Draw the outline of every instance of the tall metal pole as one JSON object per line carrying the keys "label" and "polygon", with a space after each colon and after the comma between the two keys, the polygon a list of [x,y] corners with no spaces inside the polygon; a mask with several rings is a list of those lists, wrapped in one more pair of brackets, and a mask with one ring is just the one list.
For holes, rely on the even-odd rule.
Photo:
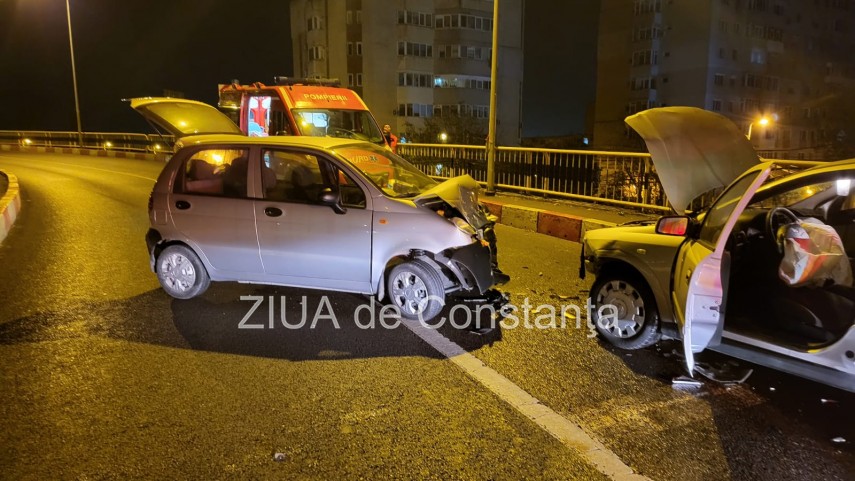
{"label": "tall metal pole", "polygon": [[76,72],[72,34],[71,18],[69,0],[66,1],[69,41],[71,64],[73,83],[75,106],[78,137],[78,144],[81,148],[83,144],[82,126],[81,122]]}
{"label": "tall metal pole", "polygon": [[499,0],[494,0],[492,48],[491,59],[491,80],[488,133],[487,142],[487,184],[486,195],[494,195],[496,191],[495,184],[496,130],[497,81],[498,37],[499,13]]}

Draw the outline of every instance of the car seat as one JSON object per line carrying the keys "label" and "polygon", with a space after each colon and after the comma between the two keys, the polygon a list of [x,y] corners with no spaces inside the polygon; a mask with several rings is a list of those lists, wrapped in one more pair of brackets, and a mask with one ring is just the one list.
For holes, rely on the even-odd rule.
{"label": "car seat", "polygon": [[233,197],[247,197],[247,181],[248,161],[248,157],[236,157],[227,168],[223,176],[223,193]]}
{"label": "car seat", "polygon": [[223,194],[223,181],[221,177],[215,173],[215,166],[202,159],[195,158],[190,160],[190,165],[186,182],[185,183],[185,192],[192,193]]}
{"label": "car seat", "polygon": [[277,179],[275,171],[271,168],[266,165],[262,165],[262,186],[266,196],[270,191],[276,187],[277,183]]}
{"label": "car seat", "polygon": [[311,169],[304,165],[298,164],[293,164],[291,170],[291,177],[292,191],[289,197],[294,200],[308,202],[313,202],[317,201],[315,176]]}
{"label": "car seat", "polygon": [[841,196],[836,198],[832,201],[827,209],[826,218],[826,223],[834,227],[841,238],[845,250],[850,258],[855,256],[855,189],[846,196]]}

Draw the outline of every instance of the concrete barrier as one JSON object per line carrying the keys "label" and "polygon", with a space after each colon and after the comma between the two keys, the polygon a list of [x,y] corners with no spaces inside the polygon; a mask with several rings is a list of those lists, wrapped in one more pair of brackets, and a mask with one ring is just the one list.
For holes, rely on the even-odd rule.
{"label": "concrete barrier", "polygon": [[20,190],[16,176],[0,170],[0,174],[8,179],[8,186],[5,193],[0,198],[0,242],[3,241],[12,227],[21,208]]}
{"label": "concrete barrier", "polygon": [[510,226],[533,232],[537,232],[538,217],[540,210],[538,209],[513,205],[505,204],[502,208],[501,223]]}
{"label": "concrete barrier", "polygon": [[497,223],[555,237],[574,242],[580,242],[586,232],[593,229],[616,226],[616,224],[600,220],[584,218],[570,214],[541,209],[519,206],[489,199],[480,199],[490,213],[497,217]]}
{"label": "concrete barrier", "polygon": [[582,227],[584,219],[576,216],[550,211],[542,211],[538,213],[538,219],[536,232],[556,237],[575,242],[579,242],[581,238]]}
{"label": "concrete barrier", "polygon": [[504,204],[505,203],[497,201],[491,200],[487,200],[481,199],[481,203],[486,207],[489,213],[497,217],[497,222],[501,223],[502,211]]}

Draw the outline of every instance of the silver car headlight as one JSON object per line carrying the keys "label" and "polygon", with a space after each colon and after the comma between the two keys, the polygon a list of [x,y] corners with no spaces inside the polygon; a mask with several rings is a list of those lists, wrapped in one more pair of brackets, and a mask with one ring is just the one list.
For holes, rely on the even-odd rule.
{"label": "silver car headlight", "polygon": [[476,236],[476,231],[473,226],[464,220],[458,217],[454,217],[450,219],[450,220],[459,230],[471,236]]}

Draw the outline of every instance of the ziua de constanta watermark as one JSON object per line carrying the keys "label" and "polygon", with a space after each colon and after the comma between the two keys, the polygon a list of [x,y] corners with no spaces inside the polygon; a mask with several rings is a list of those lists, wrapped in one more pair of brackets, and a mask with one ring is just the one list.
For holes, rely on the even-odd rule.
{"label": "ziua de constanta watermark", "polygon": [[[455,304],[446,312],[432,319],[426,319],[419,313],[418,322],[427,328],[438,329],[447,324],[453,328],[466,329],[486,319],[498,319],[501,329],[548,329],[585,328],[589,330],[588,337],[596,336],[596,325],[606,329],[616,326],[618,318],[618,308],[610,304],[595,306],[589,297],[583,305],[573,303],[557,306],[550,304],[540,304],[535,307],[527,296],[520,305],[509,303],[498,306],[491,304],[475,305]],[[252,305],[239,323],[238,329],[274,329],[278,328],[293,329],[314,328],[325,323],[330,324],[336,329],[340,329],[339,319],[353,320],[359,329],[396,329],[404,322],[398,305],[381,303],[373,297],[344,314],[335,310],[328,297],[323,295],[312,313],[307,296],[301,296],[299,313],[286,313],[288,306],[293,307],[294,299],[289,302],[286,296],[241,296],[240,301],[253,301]],[[445,298],[430,296],[427,301],[436,301],[445,307]],[[267,319],[262,320],[266,310]]]}

